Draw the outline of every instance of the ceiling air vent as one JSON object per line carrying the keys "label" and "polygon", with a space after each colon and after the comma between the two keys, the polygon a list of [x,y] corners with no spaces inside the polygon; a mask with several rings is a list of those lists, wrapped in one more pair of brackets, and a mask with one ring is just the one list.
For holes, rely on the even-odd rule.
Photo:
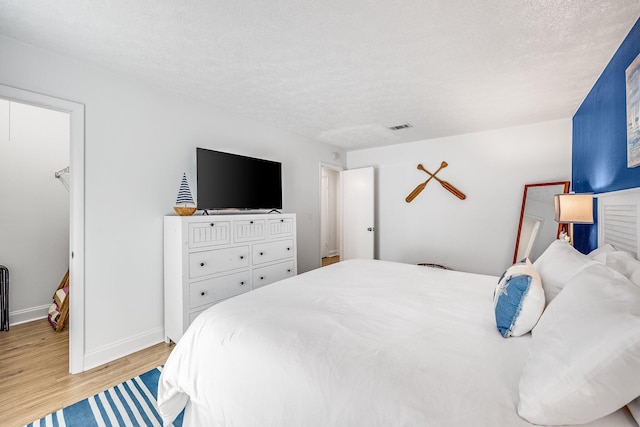
{"label": "ceiling air vent", "polygon": [[395,131],[399,130],[413,127],[410,123],[407,123],[399,125],[389,127],[390,130]]}

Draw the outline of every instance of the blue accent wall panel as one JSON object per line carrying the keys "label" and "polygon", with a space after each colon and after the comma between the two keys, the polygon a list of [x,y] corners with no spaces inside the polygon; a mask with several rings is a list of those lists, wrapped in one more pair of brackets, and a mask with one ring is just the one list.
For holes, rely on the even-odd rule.
{"label": "blue accent wall panel", "polygon": [[[640,53],[640,18],[635,24],[573,117],[572,170],[572,189],[577,193],[591,192],[598,193],[631,188],[640,186],[640,167],[627,168],[626,86],[625,70]],[[595,226],[585,225],[580,226],[576,225],[574,229],[574,242],[576,248],[585,253],[597,247],[597,230]]]}

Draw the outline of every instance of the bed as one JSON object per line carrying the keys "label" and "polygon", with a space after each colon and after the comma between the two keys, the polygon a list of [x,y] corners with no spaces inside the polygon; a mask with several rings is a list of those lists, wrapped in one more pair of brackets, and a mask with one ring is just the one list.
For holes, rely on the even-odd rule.
{"label": "bed", "polygon": [[505,338],[496,326],[497,284],[507,279],[384,261],[362,260],[345,261],[278,282],[217,304],[197,317],[170,355],[159,380],[158,405],[166,426],[185,408],[184,426],[515,426],[577,424],[593,426],[637,426],[625,405],[640,395],[640,283],[640,261],[604,241],[592,256],[581,255],[566,243],[557,241],[530,267],[545,287],[542,316],[533,323],[533,332]]}

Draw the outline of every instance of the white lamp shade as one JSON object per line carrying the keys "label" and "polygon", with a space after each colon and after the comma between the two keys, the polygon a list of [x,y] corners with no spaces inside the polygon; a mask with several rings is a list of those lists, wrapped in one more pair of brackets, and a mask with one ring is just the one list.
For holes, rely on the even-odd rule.
{"label": "white lamp shade", "polygon": [[589,224],[593,224],[593,198],[592,194],[573,194],[568,193],[564,194],[559,194],[555,195],[555,220],[560,223]]}

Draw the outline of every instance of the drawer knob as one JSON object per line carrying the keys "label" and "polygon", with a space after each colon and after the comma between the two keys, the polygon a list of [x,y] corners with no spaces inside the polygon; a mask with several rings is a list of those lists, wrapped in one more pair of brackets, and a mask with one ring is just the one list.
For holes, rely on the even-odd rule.
{"label": "drawer knob", "polygon": [[287,272],[291,272],[291,269],[288,269]]}
{"label": "drawer knob", "polygon": [[241,281],[240,284],[243,285],[245,284],[245,281]]}
{"label": "drawer knob", "polygon": [[258,254],[262,256],[262,255],[265,253],[261,252]]}
{"label": "drawer knob", "polygon": [[201,293],[201,296],[203,296],[207,293],[205,291],[201,291],[200,295]]}
{"label": "drawer knob", "polygon": [[291,250],[289,249],[291,248],[287,247],[287,251]]}
{"label": "drawer knob", "polygon": [[250,224],[253,224],[254,222],[255,221],[250,221]]}
{"label": "drawer knob", "polygon": [[260,280],[264,280],[264,276],[262,276],[261,275]]}
{"label": "drawer knob", "polygon": [[210,226],[213,227],[214,225],[214,223],[210,223]]}
{"label": "drawer knob", "polygon": [[200,265],[202,267],[204,267],[205,263],[203,262],[201,262]]}
{"label": "drawer knob", "polygon": [[244,257],[242,254],[240,257],[241,260],[245,258]]}
{"label": "drawer knob", "polygon": [[280,222],[284,222],[283,218],[282,220],[281,218]]}

